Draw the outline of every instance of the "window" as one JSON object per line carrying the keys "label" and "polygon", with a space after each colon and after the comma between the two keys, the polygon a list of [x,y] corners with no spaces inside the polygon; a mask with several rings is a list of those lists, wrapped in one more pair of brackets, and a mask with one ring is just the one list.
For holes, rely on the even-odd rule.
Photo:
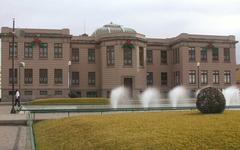
{"label": "window", "polygon": [[88,49],[88,63],[95,63],[95,49]]}
{"label": "window", "polygon": [[107,65],[114,65],[114,61],[115,57],[114,54],[115,56],[114,51],[114,46],[107,46],[106,54],[107,56]]}
{"label": "window", "polygon": [[176,71],[175,73],[174,71],[174,85],[179,85],[180,83],[180,71]]}
{"label": "window", "polygon": [[139,64],[140,66],[144,66],[144,51],[143,47],[139,47]]}
{"label": "window", "polygon": [[32,95],[32,91],[24,91],[24,95]]}
{"label": "window", "polygon": [[40,95],[48,95],[48,91],[44,90],[41,90],[40,93]]}
{"label": "window", "polygon": [[9,69],[9,84],[12,84],[13,83],[12,80],[13,82],[12,78],[14,74],[14,84],[17,84],[17,78],[18,80],[17,73],[18,73],[16,68],[15,70],[14,68],[14,73],[12,69]]}
{"label": "window", "polygon": [[194,62],[195,60],[195,48],[194,47],[190,47],[188,52],[189,54],[189,62]]}
{"label": "window", "polygon": [[206,70],[202,70],[201,73],[201,84],[207,84],[208,82],[208,72]]}
{"label": "window", "polygon": [[72,85],[79,85],[79,72],[72,72]]}
{"label": "window", "polygon": [[226,84],[230,84],[231,82],[231,72],[229,71],[224,71],[224,83]]}
{"label": "window", "polygon": [[213,48],[212,51],[212,60],[214,61],[218,61],[219,59],[219,53],[218,48]]}
{"label": "window", "polygon": [[167,80],[168,80],[167,76],[167,72],[161,72],[161,85],[167,85]]}
{"label": "window", "polygon": [[95,85],[95,72],[88,72],[88,84],[91,85]]}
{"label": "window", "polygon": [[149,86],[153,85],[153,72],[147,72],[147,85]]}
{"label": "window", "polygon": [[213,84],[219,84],[219,71],[215,71],[217,70],[213,71]]}
{"label": "window", "polygon": [[24,43],[24,58],[32,58],[33,56],[33,49],[31,43],[27,42],[29,43]]}
{"label": "window", "polygon": [[62,58],[63,56],[62,47],[62,43],[54,43],[54,58]]}
{"label": "window", "polygon": [[42,43],[40,47],[39,48],[39,57],[42,58],[47,58],[48,56],[48,44],[46,43]]}
{"label": "window", "polygon": [[201,61],[207,61],[207,48],[203,47],[202,49],[201,47],[201,53],[200,51],[201,55]]}
{"label": "window", "polygon": [[79,49],[77,48],[72,48],[72,62],[74,63],[78,63],[79,61]]}
{"label": "window", "polygon": [[147,64],[152,64],[153,62],[153,50],[147,50]]}
{"label": "window", "polygon": [[194,70],[190,70],[189,73],[189,84],[196,84],[196,71]]}
{"label": "window", "polygon": [[[13,48],[13,44],[11,41],[9,44],[9,57],[12,58]],[[18,53],[18,49],[16,41],[14,44],[15,48],[14,46],[14,56],[17,57]]]}
{"label": "window", "polygon": [[32,84],[33,82],[33,69],[25,69],[24,72],[24,83],[27,84]]}
{"label": "window", "polygon": [[163,64],[167,64],[167,51],[165,50],[161,50],[161,63]]}
{"label": "window", "polygon": [[42,84],[47,84],[48,82],[48,69],[39,69],[39,83]]}
{"label": "window", "polygon": [[230,49],[228,48],[224,48],[224,61],[226,62],[230,62]]}
{"label": "window", "polygon": [[132,65],[132,49],[126,48],[124,50],[124,65]]}
{"label": "window", "polygon": [[62,91],[61,90],[57,90],[53,93],[56,95],[62,95]]}
{"label": "window", "polygon": [[91,91],[87,92],[87,97],[97,97],[97,92],[95,91]]}
{"label": "window", "polygon": [[175,48],[174,50],[173,48],[173,64],[178,64],[180,61],[179,48]]}
{"label": "window", "polygon": [[63,79],[62,74],[62,69],[55,69],[54,72],[54,83],[57,84],[62,84],[63,82],[62,83]]}

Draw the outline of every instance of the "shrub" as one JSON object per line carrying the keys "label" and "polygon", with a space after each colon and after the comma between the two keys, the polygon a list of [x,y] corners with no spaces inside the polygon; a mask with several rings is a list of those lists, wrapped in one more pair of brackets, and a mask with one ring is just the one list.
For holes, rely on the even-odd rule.
{"label": "shrub", "polygon": [[70,98],[76,98],[81,96],[75,91],[73,91],[71,90],[68,95]]}
{"label": "shrub", "polygon": [[197,98],[196,105],[198,110],[203,113],[222,113],[224,111],[225,107],[225,100],[224,96],[221,91],[215,88],[211,87],[206,87],[208,88],[201,89],[197,96]]}

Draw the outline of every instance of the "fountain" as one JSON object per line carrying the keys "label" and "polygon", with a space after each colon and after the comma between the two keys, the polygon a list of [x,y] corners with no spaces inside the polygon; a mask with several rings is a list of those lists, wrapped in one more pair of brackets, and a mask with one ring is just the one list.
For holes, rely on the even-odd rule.
{"label": "fountain", "polygon": [[235,86],[231,86],[223,90],[223,93],[226,100],[226,104],[227,106],[234,105],[239,105],[240,103],[240,90]]}
{"label": "fountain", "polygon": [[114,108],[118,108],[120,104],[127,104],[129,100],[129,93],[128,89],[123,86],[119,86],[121,87],[114,88],[111,92],[110,99],[111,103],[111,107]]}
{"label": "fountain", "polygon": [[160,98],[161,97],[160,94],[157,89],[153,88],[147,88],[140,96],[140,100],[143,107],[146,108],[150,106],[159,106]]}
{"label": "fountain", "polygon": [[182,101],[190,98],[189,94],[190,96],[190,94],[188,90],[183,86],[177,86],[175,87],[170,91],[168,95],[170,102],[172,106],[173,107],[177,107],[177,106],[180,100],[181,101]]}

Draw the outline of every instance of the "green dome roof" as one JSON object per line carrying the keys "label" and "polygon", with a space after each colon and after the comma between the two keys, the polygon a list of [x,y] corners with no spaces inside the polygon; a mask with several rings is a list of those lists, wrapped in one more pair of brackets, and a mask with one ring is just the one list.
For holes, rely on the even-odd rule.
{"label": "green dome roof", "polygon": [[107,24],[102,27],[97,29],[92,35],[96,36],[105,34],[114,33],[135,33],[137,32],[133,29],[124,27],[120,25],[114,24],[112,22],[109,24]]}

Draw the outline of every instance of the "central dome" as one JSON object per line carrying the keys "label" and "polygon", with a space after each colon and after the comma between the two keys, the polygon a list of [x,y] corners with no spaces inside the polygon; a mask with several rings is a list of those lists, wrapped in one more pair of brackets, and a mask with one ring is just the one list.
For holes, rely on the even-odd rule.
{"label": "central dome", "polygon": [[101,35],[109,34],[112,33],[135,33],[137,32],[133,29],[121,26],[122,25],[115,24],[111,22],[110,24],[107,24],[102,27],[97,29],[92,35],[96,36]]}

